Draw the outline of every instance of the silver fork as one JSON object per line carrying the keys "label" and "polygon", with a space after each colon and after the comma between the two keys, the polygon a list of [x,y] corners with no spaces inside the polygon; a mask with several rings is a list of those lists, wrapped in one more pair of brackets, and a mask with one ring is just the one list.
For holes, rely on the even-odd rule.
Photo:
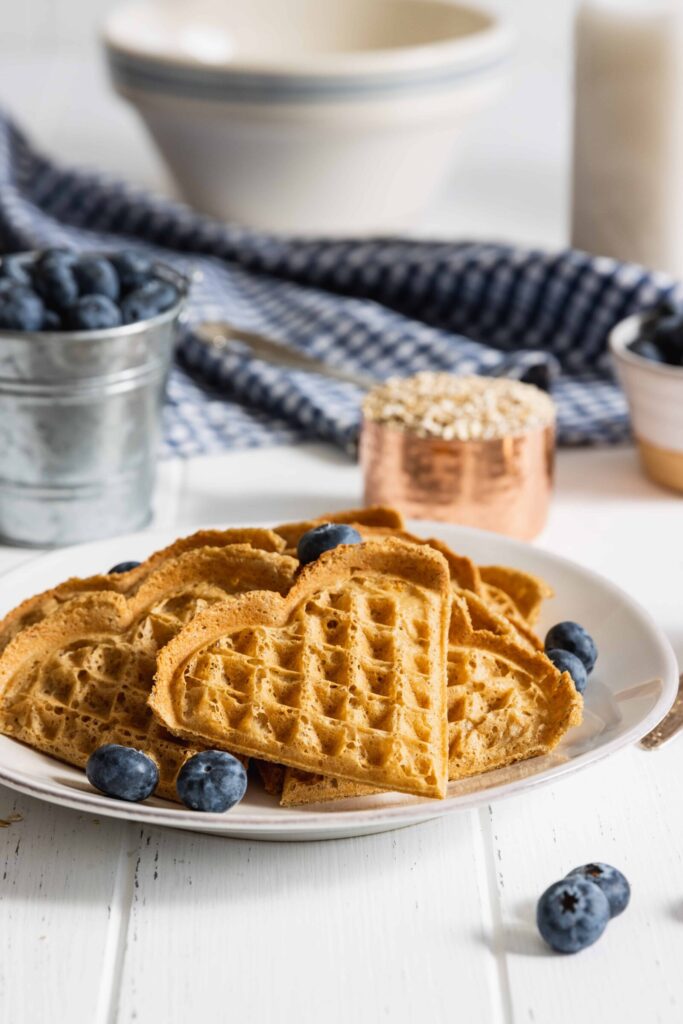
{"label": "silver fork", "polygon": [[683,727],[683,673],[679,678],[679,686],[677,695],[671,708],[667,714],[658,725],[640,740],[639,746],[646,750],[653,750],[657,749],[672,739]]}

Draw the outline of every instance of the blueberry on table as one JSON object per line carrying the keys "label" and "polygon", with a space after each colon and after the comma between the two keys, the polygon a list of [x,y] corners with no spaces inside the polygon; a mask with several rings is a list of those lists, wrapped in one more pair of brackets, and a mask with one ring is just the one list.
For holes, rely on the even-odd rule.
{"label": "blueberry on table", "polygon": [[587,687],[588,677],[584,664],[577,656],[566,650],[558,649],[550,649],[546,651],[547,656],[560,672],[568,672],[571,677],[577,691],[582,695]]}
{"label": "blueberry on table", "polygon": [[74,266],[73,270],[81,296],[93,294],[98,295],[103,295],[115,302],[119,299],[120,285],[118,276],[111,262],[104,257],[92,256],[87,256],[79,259]]}
{"label": "blueberry on table", "polygon": [[121,289],[126,292],[136,289],[154,276],[154,267],[152,262],[146,255],[133,251],[125,250],[109,256],[109,259],[119,278]]}
{"label": "blueberry on table", "polygon": [[110,299],[103,295],[93,295],[82,296],[69,311],[68,321],[69,327],[75,330],[96,330],[114,328],[120,326],[122,322],[121,313],[117,305]]}
{"label": "blueberry on table", "polygon": [[45,310],[43,302],[33,290],[17,284],[13,289],[0,294],[0,329],[5,330],[28,331],[38,331],[42,328]]}
{"label": "blueberry on table", "polygon": [[582,626],[572,621],[564,621],[553,626],[546,635],[545,642],[545,651],[558,649],[568,651],[576,656],[583,664],[589,675],[593,669],[598,656],[596,646],[591,636]]}
{"label": "blueberry on table", "polygon": [[192,810],[214,813],[223,813],[239,803],[245,794],[247,785],[247,771],[239,760],[227,752],[215,750],[208,750],[196,754],[186,761],[179,772],[176,782],[176,789],[179,799]]}
{"label": "blueberry on table", "polygon": [[105,795],[132,802],[142,801],[153,793],[158,783],[159,775],[157,766],[153,760],[140,750],[117,744],[105,744],[93,752],[88,759],[86,766],[86,775],[91,784]]}
{"label": "blueberry on table", "polygon": [[131,571],[133,569],[138,567],[141,563],[138,561],[124,561],[113,566],[108,572],[108,574],[119,574]]}
{"label": "blueberry on table", "polygon": [[157,279],[148,281],[126,296],[120,305],[124,323],[131,323],[150,319],[170,309],[178,302],[179,294],[176,288],[170,283]]}
{"label": "blueberry on table", "polygon": [[665,363],[666,359],[664,354],[654,341],[646,338],[639,338],[628,345],[628,349],[635,354],[651,361],[659,363]]}
{"label": "blueberry on table", "polygon": [[537,926],[544,941],[556,952],[575,953],[593,944],[603,933],[610,919],[609,903],[604,893],[594,882],[579,876],[571,876],[550,886],[539,899],[537,906]]}
{"label": "blueberry on table", "polygon": [[341,545],[362,543],[362,538],[359,532],[352,527],[344,524],[324,523],[309,530],[300,537],[297,547],[297,556],[302,566],[315,561],[320,555]]}
{"label": "blueberry on table", "polygon": [[582,877],[590,881],[599,887],[607,898],[611,918],[616,917],[625,910],[630,900],[631,891],[629,882],[623,874],[611,865],[599,862],[594,862],[575,868],[567,874],[566,878],[577,877]]}

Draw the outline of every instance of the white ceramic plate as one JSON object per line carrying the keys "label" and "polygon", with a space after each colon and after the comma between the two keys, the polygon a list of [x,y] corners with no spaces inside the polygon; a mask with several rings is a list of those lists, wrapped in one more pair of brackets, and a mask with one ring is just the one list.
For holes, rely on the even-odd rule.
{"label": "white ceramic plate", "polygon": [[[62,764],[0,735],[0,782],[25,793],[57,804],[110,816],[240,838],[272,840],[316,840],[357,836],[398,828],[517,793],[589,765],[642,737],[666,714],[677,692],[678,671],[672,647],[646,611],[616,586],[588,570],[542,550],[489,533],[441,524],[415,523],[410,528],[425,536],[439,536],[455,550],[482,564],[508,564],[542,576],[555,589],[556,597],[545,605],[539,629],[542,633],[554,622],[572,618],[588,627],[598,645],[599,659],[587,691],[584,723],[570,732],[553,754],[450,785],[446,800],[434,801],[393,794],[299,808],[282,808],[253,783],[242,803],[225,815],[199,814],[155,798],[138,805],[105,798],[90,787],[82,771]],[[171,532],[147,532],[46,554],[0,578],[0,616],[26,597],[73,575],[85,576],[104,571],[120,560],[141,559],[175,539]]]}

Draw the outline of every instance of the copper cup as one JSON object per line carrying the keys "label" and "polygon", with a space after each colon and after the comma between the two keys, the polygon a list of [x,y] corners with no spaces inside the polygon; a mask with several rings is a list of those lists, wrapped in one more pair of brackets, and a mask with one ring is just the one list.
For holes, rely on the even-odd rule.
{"label": "copper cup", "polygon": [[422,436],[365,418],[363,422],[360,441],[360,460],[364,475],[366,503],[393,505],[411,518],[439,520],[494,531],[524,540],[536,537],[546,523],[553,482],[555,435],[553,423],[496,440],[445,440],[429,436]]}

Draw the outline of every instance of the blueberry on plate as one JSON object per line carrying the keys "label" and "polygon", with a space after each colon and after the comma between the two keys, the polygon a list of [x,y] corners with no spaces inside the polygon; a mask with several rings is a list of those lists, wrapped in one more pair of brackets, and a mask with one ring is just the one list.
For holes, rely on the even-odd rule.
{"label": "blueberry on plate", "polygon": [[192,810],[214,813],[221,813],[227,811],[240,802],[245,793],[247,785],[247,771],[239,760],[227,752],[215,750],[208,750],[195,754],[183,764],[176,781],[176,789],[179,799]]}
{"label": "blueberry on plate", "polygon": [[93,294],[98,295],[103,295],[115,302],[119,299],[120,285],[117,273],[110,261],[104,257],[92,256],[86,256],[78,260],[73,269],[81,296]]}
{"label": "blueberry on plate", "polygon": [[646,338],[639,338],[628,345],[628,349],[635,354],[641,357],[657,363],[665,363],[666,359],[664,354],[654,341]]}
{"label": "blueberry on plate", "polygon": [[21,285],[17,285],[0,295],[0,329],[5,330],[28,331],[38,331],[42,328],[45,311],[43,301],[34,291]]}
{"label": "blueberry on plate", "polygon": [[51,257],[42,257],[34,264],[32,272],[33,285],[36,291],[48,306],[60,310],[68,310],[77,302],[79,291],[72,265],[60,254],[54,252]]}
{"label": "blueberry on plate", "polygon": [[100,747],[91,754],[86,765],[86,775],[91,784],[105,795],[132,802],[142,801],[153,793],[158,783],[159,777],[158,767],[152,759],[140,750],[117,744],[110,743]]}
{"label": "blueberry on plate", "polygon": [[545,651],[558,649],[568,651],[573,654],[582,661],[587,673],[590,674],[593,669],[598,656],[596,646],[592,638],[584,628],[575,622],[571,621],[564,621],[553,626],[546,635],[545,642]]}
{"label": "blueberry on plate", "polygon": [[179,294],[176,288],[168,282],[157,279],[148,281],[126,296],[121,303],[121,310],[124,323],[131,323],[150,319],[168,310],[178,302]]}
{"label": "blueberry on plate", "polygon": [[582,877],[590,881],[599,887],[607,898],[611,918],[616,917],[625,910],[630,900],[631,891],[629,882],[623,874],[611,865],[599,862],[594,862],[575,868],[567,874],[566,878],[577,877]]}
{"label": "blueberry on plate", "polygon": [[558,649],[550,649],[546,651],[547,656],[560,672],[568,672],[571,677],[577,691],[582,695],[587,687],[588,677],[584,664],[577,656],[566,650]]}
{"label": "blueberry on plate", "polygon": [[610,919],[609,903],[603,891],[594,882],[579,876],[571,876],[550,886],[541,896],[537,905],[537,926],[544,941],[556,952],[575,953],[593,944],[603,933]]}
{"label": "blueberry on plate", "polygon": [[300,537],[297,547],[297,556],[302,566],[315,561],[320,555],[341,545],[362,543],[362,538],[359,532],[352,527],[344,524],[324,523],[309,530]]}
{"label": "blueberry on plate", "polygon": [[122,322],[121,313],[117,305],[110,299],[103,295],[92,294],[81,297],[69,311],[68,321],[71,328],[75,330],[97,330],[113,328],[120,326]]}
{"label": "blueberry on plate", "polygon": [[128,572],[142,564],[138,561],[124,561],[113,566],[108,572],[108,574],[118,574]]}
{"label": "blueberry on plate", "polygon": [[25,262],[15,255],[3,256],[0,266],[0,279],[29,287],[31,286],[31,279],[30,274]]}
{"label": "blueberry on plate", "polygon": [[154,266],[150,259],[142,254],[134,251],[126,250],[108,256],[119,278],[121,289],[126,292],[136,289],[154,276]]}

